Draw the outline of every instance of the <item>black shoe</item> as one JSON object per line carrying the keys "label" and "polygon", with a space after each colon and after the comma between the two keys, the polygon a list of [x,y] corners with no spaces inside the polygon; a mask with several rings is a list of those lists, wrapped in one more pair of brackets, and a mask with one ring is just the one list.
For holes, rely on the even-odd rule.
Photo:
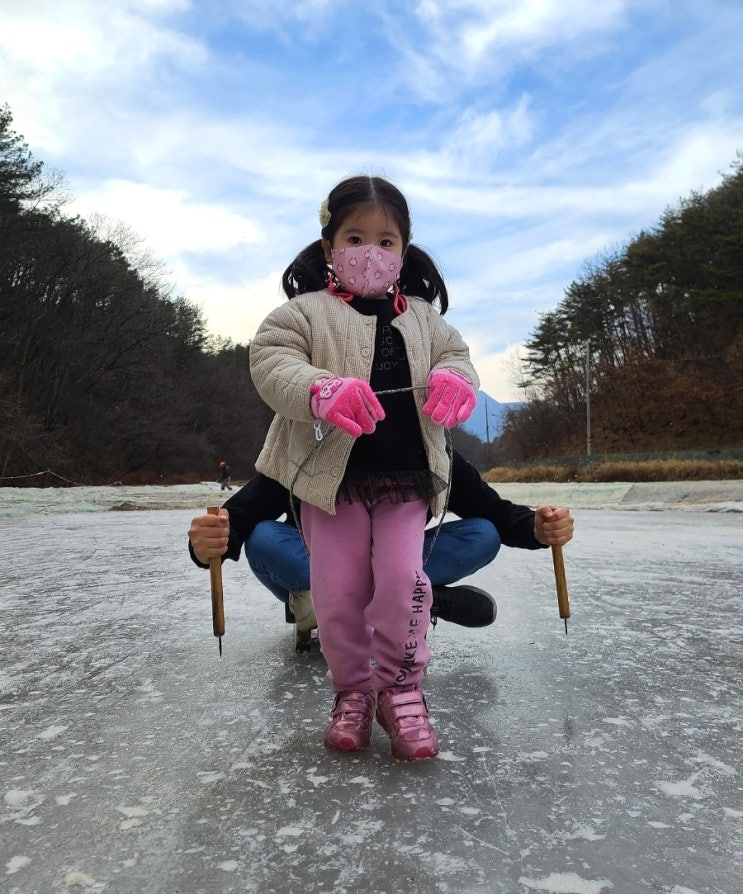
{"label": "black shoe", "polygon": [[433,586],[433,602],[431,612],[432,622],[434,626],[439,619],[467,627],[483,627],[492,624],[496,618],[497,608],[495,601],[488,593],[481,589],[470,585]]}

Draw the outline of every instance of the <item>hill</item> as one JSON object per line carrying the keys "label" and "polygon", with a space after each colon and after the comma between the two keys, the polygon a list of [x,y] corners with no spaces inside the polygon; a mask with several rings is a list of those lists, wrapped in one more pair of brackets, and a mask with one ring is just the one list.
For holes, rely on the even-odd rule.
{"label": "hill", "polygon": [[519,402],[499,402],[483,391],[479,391],[477,397],[477,406],[468,420],[460,426],[463,430],[479,438],[484,444],[495,440],[501,435],[503,428],[507,411],[511,409],[517,409],[524,405]]}

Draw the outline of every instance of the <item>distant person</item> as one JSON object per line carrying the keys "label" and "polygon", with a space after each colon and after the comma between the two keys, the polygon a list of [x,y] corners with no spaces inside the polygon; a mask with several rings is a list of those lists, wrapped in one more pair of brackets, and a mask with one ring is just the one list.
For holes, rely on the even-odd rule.
{"label": "distant person", "polygon": [[219,466],[219,473],[220,491],[228,490],[231,491],[232,489],[230,481],[230,467],[226,461],[220,461]]}

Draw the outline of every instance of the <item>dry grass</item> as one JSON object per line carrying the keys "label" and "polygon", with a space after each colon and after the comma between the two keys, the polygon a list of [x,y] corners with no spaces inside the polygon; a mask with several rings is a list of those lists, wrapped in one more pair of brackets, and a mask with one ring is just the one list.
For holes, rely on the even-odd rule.
{"label": "dry grass", "polygon": [[621,481],[636,482],[743,479],[743,461],[737,460],[703,461],[683,460],[655,460],[643,462],[623,462],[619,461],[580,465],[531,465],[520,468],[502,467],[494,468],[483,474],[484,480],[494,483],[516,482],[521,483],[556,482],[604,482]]}

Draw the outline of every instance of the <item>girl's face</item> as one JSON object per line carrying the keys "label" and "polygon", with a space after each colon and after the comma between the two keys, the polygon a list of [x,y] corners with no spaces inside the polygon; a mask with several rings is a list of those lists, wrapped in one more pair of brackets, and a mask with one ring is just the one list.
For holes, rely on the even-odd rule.
{"label": "girl's face", "polygon": [[327,261],[331,261],[330,249],[344,248],[355,245],[377,245],[402,257],[405,247],[400,230],[393,216],[386,211],[383,206],[375,204],[357,209],[346,218],[333,236],[332,246],[327,240],[323,240],[323,246]]}

